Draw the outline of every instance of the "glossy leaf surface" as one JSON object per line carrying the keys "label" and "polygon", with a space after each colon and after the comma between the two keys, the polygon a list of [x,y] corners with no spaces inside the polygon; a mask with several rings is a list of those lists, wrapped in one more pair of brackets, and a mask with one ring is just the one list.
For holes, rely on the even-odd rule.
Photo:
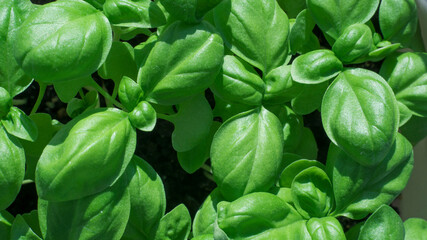
{"label": "glossy leaf surface", "polygon": [[129,113],[129,119],[132,125],[139,130],[148,132],[153,130],[156,124],[157,120],[157,115],[155,110],[148,102],[142,101]]}
{"label": "glossy leaf surface", "polygon": [[427,237],[427,221],[423,219],[419,218],[408,218],[404,223],[405,236],[405,240],[417,239],[421,240],[425,240]]}
{"label": "glossy leaf surface", "polygon": [[112,186],[96,194],[76,200],[61,202],[48,202],[39,198],[39,208],[40,215],[39,217],[41,224],[46,226],[45,240],[54,240],[58,239],[69,240],[74,239],[85,240],[106,239],[119,240],[125,229],[127,221],[129,217],[130,205],[129,193],[127,189],[127,184],[126,179],[122,178]]}
{"label": "glossy leaf surface", "polygon": [[36,125],[23,111],[15,107],[11,107],[9,114],[2,119],[1,118],[1,122],[4,127],[10,134],[22,139],[34,142],[37,138],[38,134],[38,130]]}
{"label": "glossy leaf surface", "polygon": [[215,135],[212,143],[211,152],[211,158],[214,178],[221,192],[226,199],[232,200],[251,192],[268,190],[273,184],[278,174],[282,158],[283,146],[283,138],[280,121],[274,114],[262,107],[239,114],[228,120],[222,125]]}
{"label": "glossy leaf surface", "polygon": [[416,32],[418,23],[417,5],[415,0],[382,0],[379,11],[379,22],[382,33],[385,39],[395,43],[403,43],[409,40],[413,37]]}
{"label": "glossy leaf surface", "polygon": [[286,203],[278,197],[270,193],[260,193],[252,193],[242,197],[230,203],[222,202],[218,205],[218,225],[227,235],[229,239],[255,239],[259,240],[264,239],[286,239],[290,238],[305,239],[310,236],[305,226],[305,222],[293,207]]}
{"label": "glossy leaf surface", "polygon": [[267,74],[264,79],[265,85],[265,90],[263,96],[263,103],[266,104],[279,105],[290,101],[301,93],[303,86],[299,83],[293,80],[291,73],[291,66],[287,65],[284,65],[274,69]]}
{"label": "glossy leaf surface", "polygon": [[214,80],[222,65],[224,51],[223,43],[221,37],[213,32],[215,32],[209,23],[205,22],[195,25],[189,25],[182,22],[175,22],[166,29],[162,34],[152,50],[145,63],[140,70],[138,78],[138,82],[141,86],[146,100],[154,103],[170,105],[179,103],[189,97],[198,94],[207,88]]}
{"label": "glossy leaf surface", "polygon": [[379,4],[379,0],[307,0],[307,7],[314,18],[317,24],[323,31],[336,40],[340,36],[345,29],[351,25],[358,23],[364,23],[371,19],[377,9]]}
{"label": "glossy leaf surface", "polygon": [[361,219],[376,209],[382,204],[388,204],[392,202],[405,187],[409,179],[413,166],[413,159],[412,146],[402,135],[398,134],[396,141],[383,161],[378,165],[371,167],[365,167],[352,160],[350,157],[337,147],[331,144],[328,154],[327,165],[327,172],[331,178],[334,191],[336,206],[332,216],[342,215],[354,219]]}
{"label": "glossy leaf surface", "polygon": [[335,54],[342,62],[347,63],[351,63],[360,58],[366,56],[370,52],[373,47],[372,31],[367,25],[363,24],[355,24],[346,28],[336,41],[332,47],[332,49]]}
{"label": "glossy leaf surface", "polygon": [[166,200],[165,193],[162,181],[160,177],[148,163],[142,159],[134,155],[125,173],[130,180],[128,188],[129,189],[131,209],[123,240],[149,240],[155,234],[156,226],[165,213],[166,205]]}
{"label": "glossy leaf surface", "polygon": [[327,239],[342,240],[346,240],[346,238],[344,234],[344,232],[340,223],[336,218],[330,217],[327,217],[323,218],[311,218],[307,223],[307,228],[310,234],[312,240],[322,240]]}
{"label": "glossy leaf surface", "polygon": [[297,174],[293,180],[291,187],[292,196],[295,206],[299,213],[307,219],[309,219],[312,217],[323,217],[327,216],[333,205],[333,192],[331,183],[328,177],[325,172],[321,169],[317,167],[313,166],[306,169]]}
{"label": "glossy leaf surface", "polygon": [[318,39],[316,35],[312,31],[316,24],[315,23],[313,18],[310,13],[307,12],[307,10],[303,10],[297,15],[295,23],[291,29],[290,35],[289,37],[290,41],[290,45],[292,53],[297,53],[304,54],[310,51],[316,50],[320,48],[320,44]]}
{"label": "glossy leaf surface", "polygon": [[284,64],[286,61],[288,53],[288,45],[289,23],[286,15],[276,1],[268,0],[249,0],[245,1],[233,0],[225,0],[214,9],[214,17],[215,25],[223,37],[226,45],[232,52],[252,65],[258,68],[266,74],[271,70]]}
{"label": "glossy leaf surface", "polygon": [[415,114],[419,116],[427,116],[427,107],[425,106],[427,101],[427,53],[413,53],[409,52],[400,55],[388,57],[381,68],[380,73],[388,82],[396,95],[396,99],[407,107]]}
{"label": "glossy leaf surface", "polygon": [[101,191],[110,186],[124,171],[132,157],[135,149],[136,141],[136,134],[134,129],[128,119],[127,114],[119,110],[113,109],[96,109],[79,116],[68,123],[55,135],[43,152],[38,163],[36,171],[36,184],[39,197],[51,201],[66,201],[81,198]]}
{"label": "glossy leaf surface", "polygon": [[48,83],[52,83],[87,76],[96,71],[106,59],[112,43],[111,28],[107,19],[104,15],[89,4],[83,1],[74,0],[66,1],[62,0],[43,5],[37,8],[25,21],[16,33],[15,50],[15,57],[18,63],[24,70],[27,74],[41,82]]}
{"label": "glossy leaf surface", "polygon": [[190,233],[191,225],[191,218],[189,213],[184,204],[180,204],[171,211],[161,218],[154,240],[187,240]]}
{"label": "glossy leaf surface", "polygon": [[392,208],[386,205],[382,205],[367,219],[360,232],[359,237],[360,240],[386,240],[391,239],[400,240],[404,240],[405,234],[404,226],[400,217]]}
{"label": "glossy leaf surface", "polygon": [[111,23],[116,26],[125,27],[148,28],[152,28],[160,26],[166,23],[166,19],[162,11],[156,3],[148,0],[106,0],[103,6],[103,11]]}
{"label": "glossy leaf surface", "polygon": [[323,126],[329,138],[360,164],[371,166],[379,163],[386,155],[394,141],[396,136],[399,119],[397,103],[392,90],[382,77],[371,71],[362,69],[349,69],[340,74],[329,87],[324,96],[322,104],[322,120]]}
{"label": "glossy leaf surface", "polygon": [[21,145],[18,139],[8,134],[2,126],[0,126],[0,142],[3,144],[0,144],[0,153],[1,157],[0,166],[0,192],[2,193],[0,196],[0,208],[1,210],[5,209],[13,202],[17,195],[21,187],[22,181],[24,180],[25,168],[25,157],[24,150]]}
{"label": "glossy leaf surface", "polygon": [[2,56],[0,59],[0,87],[4,88],[13,96],[14,96],[25,90],[32,80],[21,68],[16,61],[14,55],[15,35],[16,31],[22,23],[36,7],[28,0],[0,0],[0,49],[2,49]]}
{"label": "glossy leaf surface", "polygon": [[261,103],[265,89],[265,85],[263,81],[253,68],[252,66],[236,57],[227,54],[224,58],[224,62],[222,70],[222,74],[219,74],[212,87],[213,92],[220,97],[227,101],[254,106],[259,106]]}
{"label": "glossy leaf surface", "polygon": [[323,49],[309,52],[303,55],[297,57],[292,64],[292,69],[291,71],[293,80],[299,83],[306,84],[318,84],[329,80],[333,78],[339,74],[343,68],[341,61],[336,57],[332,51]]}
{"label": "glossy leaf surface", "polygon": [[223,200],[223,198],[218,190],[219,189],[214,189],[205,200],[196,214],[194,219],[193,226],[193,235],[197,237],[197,236],[201,236],[207,234],[213,234],[214,230],[214,226],[217,216],[217,206],[219,202]]}

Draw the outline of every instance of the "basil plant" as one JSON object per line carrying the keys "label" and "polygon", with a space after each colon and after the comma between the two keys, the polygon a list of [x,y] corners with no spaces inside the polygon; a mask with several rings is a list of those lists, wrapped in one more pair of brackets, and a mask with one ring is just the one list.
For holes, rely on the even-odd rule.
{"label": "basil plant", "polygon": [[[322,240],[338,239],[363,240],[367,239],[420,240],[427,237],[427,220],[412,218],[404,222],[390,205],[406,186],[414,165],[413,146],[427,135],[427,57],[419,32],[416,0],[87,0],[60,0],[38,5],[26,0],[0,0],[0,239],[11,240],[187,240],[235,239],[240,240],[279,240],[283,239]],[[162,180],[150,164],[134,153],[144,142],[137,141],[138,132],[155,132],[158,118],[173,124],[171,143],[182,169],[189,173],[204,171],[217,185],[194,215],[182,203],[166,213],[166,194]],[[24,183],[35,182],[39,206],[29,213],[13,216],[8,211]],[[38,108],[47,89],[52,89],[61,102],[67,104],[66,112],[71,120],[63,124]],[[31,86],[39,87],[40,93],[30,113],[21,110],[15,98]],[[359,223],[350,228],[344,223],[349,220]],[[111,89],[103,88],[104,82],[110,82]],[[314,118],[316,125],[307,121]]]}

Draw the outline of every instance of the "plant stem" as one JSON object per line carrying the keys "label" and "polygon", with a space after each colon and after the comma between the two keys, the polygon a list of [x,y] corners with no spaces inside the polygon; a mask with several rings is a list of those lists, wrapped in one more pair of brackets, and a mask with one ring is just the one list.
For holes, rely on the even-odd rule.
{"label": "plant stem", "polygon": [[23,179],[22,185],[27,184],[34,183],[34,181],[30,179],[25,179],[24,181]]}
{"label": "plant stem", "polygon": [[157,113],[157,118],[169,121],[170,122],[172,122],[172,116],[166,115],[167,114]]}
{"label": "plant stem", "polygon": [[116,100],[106,91],[94,81],[93,82],[92,86],[105,98],[113,103],[113,104],[121,109],[125,109],[123,108],[125,107]]}
{"label": "plant stem", "polygon": [[210,173],[212,173],[212,171],[211,167],[204,163],[201,167],[201,168]]}
{"label": "plant stem", "polygon": [[46,84],[40,83],[39,84],[40,87],[38,97],[35,104],[34,105],[32,110],[31,111],[30,115],[35,114],[38,109],[44,96],[47,86]]}
{"label": "plant stem", "polygon": [[205,171],[202,173],[206,176],[205,177],[214,182],[215,182],[215,181],[212,174],[209,173]]}
{"label": "plant stem", "polygon": [[79,89],[79,94],[82,99],[83,99],[85,95],[84,94],[84,93],[82,89]]}

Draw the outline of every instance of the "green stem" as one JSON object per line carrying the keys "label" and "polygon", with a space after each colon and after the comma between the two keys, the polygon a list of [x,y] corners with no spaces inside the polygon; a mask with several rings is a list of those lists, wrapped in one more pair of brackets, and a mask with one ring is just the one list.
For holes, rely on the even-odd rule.
{"label": "green stem", "polygon": [[211,167],[206,164],[203,164],[201,167],[201,168],[210,173],[212,173],[212,171]]}
{"label": "green stem", "polygon": [[35,114],[38,109],[44,96],[47,86],[46,84],[40,83],[39,84],[40,88],[39,90],[39,94],[35,104],[34,105],[32,110],[31,111],[30,115]]}
{"label": "green stem", "polygon": [[116,100],[106,91],[94,81],[93,82],[92,86],[106,99],[112,102],[113,104],[121,109],[125,109],[123,108],[125,107]]}
{"label": "green stem", "polygon": [[205,176],[205,177],[214,182],[215,182],[215,181],[212,174],[209,173],[205,171],[203,172]]}
{"label": "green stem", "polygon": [[22,185],[27,184],[34,183],[34,181],[30,179],[25,179],[24,181],[23,179]]}
{"label": "green stem", "polygon": [[79,89],[79,94],[82,99],[84,99],[85,96],[83,90],[81,89]]}
{"label": "green stem", "polygon": [[170,122],[172,122],[172,118],[173,120],[172,116],[166,115],[167,114],[157,113],[157,118],[169,121]]}

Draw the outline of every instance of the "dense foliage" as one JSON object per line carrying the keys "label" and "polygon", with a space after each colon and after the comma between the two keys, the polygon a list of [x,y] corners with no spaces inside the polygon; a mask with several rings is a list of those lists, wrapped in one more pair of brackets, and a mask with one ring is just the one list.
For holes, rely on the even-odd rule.
{"label": "dense foliage", "polygon": [[[412,240],[427,239],[427,221],[414,218],[404,222],[389,205],[406,186],[413,168],[413,145],[427,135],[427,58],[420,36],[415,0],[62,0],[38,6],[28,0],[0,0],[0,240],[89,240],[116,240],[307,239],[377,239]],[[204,167],[218,186],[206,199],[193,219],[185,205],[179,205],[167,213],[164,186],[156,171],[144,160],[136,155],[138,131],[150,132],[155,129],[157,118],[173,123],[172,144],[182,169],[191,174]],[[5,209],[13,203],[23,182],[35,181],[38,197],[38,208],[30,213],[13,216]],[[67,104],[67,114],[72,120],[63,124],[37,109],[48,85],[53,85],[60,100]],[[325,162],[318,161],[318,145],[311,129],[304,124],[303,116],[319,110],[323,128],[331,142]],[[40,94],[29,116],[14,104],[13,99],[33,83],[40,85]],[[96,75],[115,84],[110,93],[92,78]],[[361,221],[346,232],[340,222],[345,218]],[[136,39],[145,39],[132,45]]]}

